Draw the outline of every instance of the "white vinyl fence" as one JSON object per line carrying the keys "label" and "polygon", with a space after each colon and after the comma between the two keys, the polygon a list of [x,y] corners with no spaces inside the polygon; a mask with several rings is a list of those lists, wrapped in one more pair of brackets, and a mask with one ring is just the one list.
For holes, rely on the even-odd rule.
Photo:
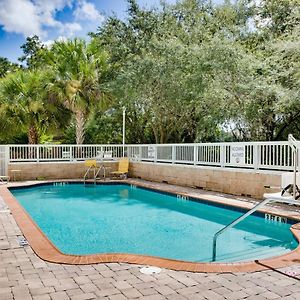
{"label": "white vinyl fence", "polygon": [[141,161],[150,161],[160,163],[202,165],[223,167],[231,167],[259,169],[292,170],[293,166],[293,153],[292,149],[287,142],[255,142],[251,143],[215,143],[193,144],[172,144],[150,145],[142,145],[138,146],[134,145],[127,146],[127,150],[126,155],[131,158]]}
{"label": "white vinyl fence", "polygon": [[176,164],[182,164],[200,166],[215,166],[223,168],[230,167],[255,169],[284,170],[288,171],[293,169],[293,152],[288,142],[260,142],[226,143],[173,144],[135,145],[118,145],[12,145],[0,146],[2,150],[2,161],[5,157],[7,152],[6,163],[14,163],[18,162],[27,163],[33,162],[37,163],[48,162],[68,162],[83,161],[87,159],[108,160],[118,159],[124,155],[134,161]]}
{"label": "white vinyl fence", "polygon": [[7,170],[8,154],[8,147],[4,146],[0,146],[0,176],[4,176],[7,175]]}

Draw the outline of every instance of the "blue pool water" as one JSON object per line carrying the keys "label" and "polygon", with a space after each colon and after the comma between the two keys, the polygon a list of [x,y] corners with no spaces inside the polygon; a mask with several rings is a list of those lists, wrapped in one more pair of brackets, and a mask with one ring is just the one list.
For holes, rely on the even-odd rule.
{"label": "blue pool water", "polygon": [[[122,253],[141,254],[197,262],[206,262],[211,261],[212,251],[212,241],[214,233],[243,213],[205,203],[179,200],[176,196],[160,193],[123,184],[93,185],[84,185],[79,183],[62,185],[44,185],[19,189],[11,189],[12,193],[37,224],[57,248],[64,253],[71,254]],[[297,242],[289,229],[291,225],[267,220],[260,216],[251,216],[219,237],[217,248],[217,261],[239,261],[276,256],[288,252],[297,247]]]}

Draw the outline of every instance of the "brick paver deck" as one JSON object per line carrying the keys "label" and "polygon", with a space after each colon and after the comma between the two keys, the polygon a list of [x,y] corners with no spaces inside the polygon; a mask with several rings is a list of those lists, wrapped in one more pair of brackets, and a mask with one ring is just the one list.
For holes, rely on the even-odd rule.
{"label": "brick paver deck", "polygon": [[17,237],[22,235],[20,229],[4,203],[0,201],[0,300],[19,299],[25,300],[30,299],[109,299],[113,300],[132,299],[147,299],[151,300],[168,299],[256,299],[300,299],[300,264],[296,263],[292,266],[286,268],[250,273],[228,273],[224,274],[214,273],[195,273],[174,271],[163,269],[160,274],[146,275],[140,272],[141,266],[122,263],[116,263],[85,265],[65,265],[45,262],[35,255],[30,246],[20,247],[16,241]]}

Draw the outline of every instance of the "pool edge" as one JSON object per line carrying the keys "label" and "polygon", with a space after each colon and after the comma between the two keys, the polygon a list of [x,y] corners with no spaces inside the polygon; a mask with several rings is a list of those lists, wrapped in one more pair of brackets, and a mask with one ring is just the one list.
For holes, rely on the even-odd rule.
{"label": "pool edge", "polygon": [[[239,272],[252,272],[275,268],[283,267],[298,263],[300,262],[300,222],[291,226],[291,230],[298,242],[298,247],[288,253],[271,258],[246,262],[220,263],[216,263],[202,262],[196,263],[162,258],[143,255],[125,254],[123,253],[83,255],[71,255],[65,254],[55,247],[52,243],[27,213],[11,193],[6,186],[1,186],[0,193],[6,203],[9,207],[16,222],[29,243],[34,252],[42,259],[49,262],[64,264],[73,264],[78,265],[101,263],[108,263],[112,262],[119,263],[129,263],[145,265],[150,265],[180,271],[216,273]],[[134,184],[137,186],[152,189],[159,191],[160,190],[149,185],[135,182],[130,180],[126,181],[112,181],[117,183]],[[41,183],[33,183],[25,186],[33,186]],[[173,194],[175,193],[171,191],[161,190]],[[58,182],[56,181],[49,181],[45,183]],[[203,200],[215,201],[207,198]],[[70,180],[68,182],[75,182]],[[243,208],[248,209],[248,207]]]}

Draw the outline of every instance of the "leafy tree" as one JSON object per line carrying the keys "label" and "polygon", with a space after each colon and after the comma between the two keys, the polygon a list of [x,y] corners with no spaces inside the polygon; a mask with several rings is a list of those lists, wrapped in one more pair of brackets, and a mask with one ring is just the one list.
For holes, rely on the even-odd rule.
{"label": "leafy tree", "polygon": [[297,75],[299,68],[299,57],[300,7],[298,1],[290,0],[275,0],[273,1],[260,1],[254,8],[253,13],[253,18],[256,23],[256,30],[250,34],[247,43],[247,48],[251,49],[255,60],[252,65],[255,70],[252,87],[249,91],[247,98],[245,109],[242,111],[245,115],[245,125],[249,127],[250,138],[262,140],[271,140],[286,139],[289,132],[296,134],[300,132],[297,128],[297,122],[300,114],[299,107],[299,82],[297,79]]}
{"label": "leafy tree", "polygon": [[[51,69],[50,75],[41,83],[41,101],[58,101],[73,116],[69,125],[56,132],[57,138],[72,142],[121,142],[122,107],[126,106],[126,139],[128,143],[213,141],[232,140],[271,140],[286,139],[288,132],[300,136],[299,118],[300,114],[300,47],[299,43],[300,29],[300,6],[298,0],[226,1],[217,5],[208,0],[182,0],[173,5],[162,2],[159,8],[145,9],[138,5],[136,0],[128,0],[128,19],[120,19],[113,15],[91,35],[91,43],[78,40],[55,43],[51,49],[44,48],[37,36],[28,38],[22,47],[24,54],[20,61],[26,62],[29,69],[36,72]],[[1,59],[2,77],[11,69],[6,60]],[[39,109],[38,114],[41,121],[45,112]],[[3,93],[2,108],[7,101]],[[14,94],[7,93],[12,100]],[[43,127],[37,122],[37,128]],[[29,107],[34,100],[28,102]],[[111,102],[108,110],[107,102]]]}
{"label": "leafy tree", "polygon": [[100,109],[106,106],[109,99],[102,84],[103,73],[106,71],[107,67],[106,63],[107,55],[104,51],[98,51],[93,43],[88,44],[83,40],[76,39],[72,41],[62,42],[56,42],[48,53],[46,59],[55,77],[55,82],[52,83],[51,90],[66,108],[74,114],[76,126],[76,143],[80,144],[84,143],[85,135],[85,127],[87,119],[92,110],[96,108]]}
{"label": "leafy tree", "polygon": [[7,58],[1,57],[0,58],[0,78],[5,77],[5,75],[9,73],[17,70],[18,69],[18,65],[10,62]]}
{"label": "leafy tree", "polygon": [[59,120],[61,123],[67,116],[62,110],[62,108],[48,92],[47,87],[50,76],[48,72],[36,71],[24,71],[23,70],[10,74],[0,81],[0,111],[1,119],[6,121],[1,123],[1,131],[7,135],[16,134],[23,131],[27,132],[28,140],[28,144],[37,144],[42,133],[51,126],[55,127]]}
{"label": "leafy tree", "polygon": [[277,38],[283,35],[291,34],[295,27],[300,25],[300,6],[298,0],[262,0],[260,1],[254,2],[254,19],[256,23],[257,28],[260,30],[259,34],[263,34],[266,39]]}
{"label": "leafy tree", "polygon": [[215,8],[203,1],[187,0],[172,6],[164,6],[162,11],[144,10],[137,6],[136,1],[129,1],[129,17],[127,23],[112,17],[95,36],[99,41],[112,55],[112,63],[116,69],[112,77],[112,82],[116,81],[116,88],[117,98],[125,100],[129,111],[141,116],[140,124],[144,131],[152,129],[156,142],[215,140],[220,133],[220,125],[227,120],[233,119],[229,112],[234,112],[235,102],[242,92],[239,83],[240,78],[242,84],[249,79],[248,73],[249,69],[244,64],[239,69],[239,60],[247,55],[239,43],[234,40],[233,36],[240,37],[241,30],[245,30],[247,21],[248,11],[243,13],[244,6],[240,4],[238,9],[230,4]]}
{"label": "leafy tree", "polygon": [[40,66],[42,66],[43,62],[42,58],[43,56],[43,52],[46,50],[40,39],[37,35],[34,35],[34,36],[26,38],[26,42],[20,47],[23,51],[23,55],[19,58],[18,59],[20,62],[25,63],[28,68],[36,68]]}
{"label": "leafy tree", "polygon": [[153,42],[148,44],[151,48],[151,52],[133,58],[124,66],[124,70],[120,75],[116,81],[116,86],[120,87],[120,96],[123,100],[125,105],[130,107],[131,115],[134,111],[146,121],[145,125],[151,129],[155,138],[155,143],[162,143],[169,142],[175,133],[180,136],[179,132],[183,132],[183,128],[189,123],[192,106],[189,95],[182,88],[186,86],[186,81],[188,73],[188,67],[184,65],[188,55],[185,48],[181,44],[175,41],[167,43],[163,43]]}

